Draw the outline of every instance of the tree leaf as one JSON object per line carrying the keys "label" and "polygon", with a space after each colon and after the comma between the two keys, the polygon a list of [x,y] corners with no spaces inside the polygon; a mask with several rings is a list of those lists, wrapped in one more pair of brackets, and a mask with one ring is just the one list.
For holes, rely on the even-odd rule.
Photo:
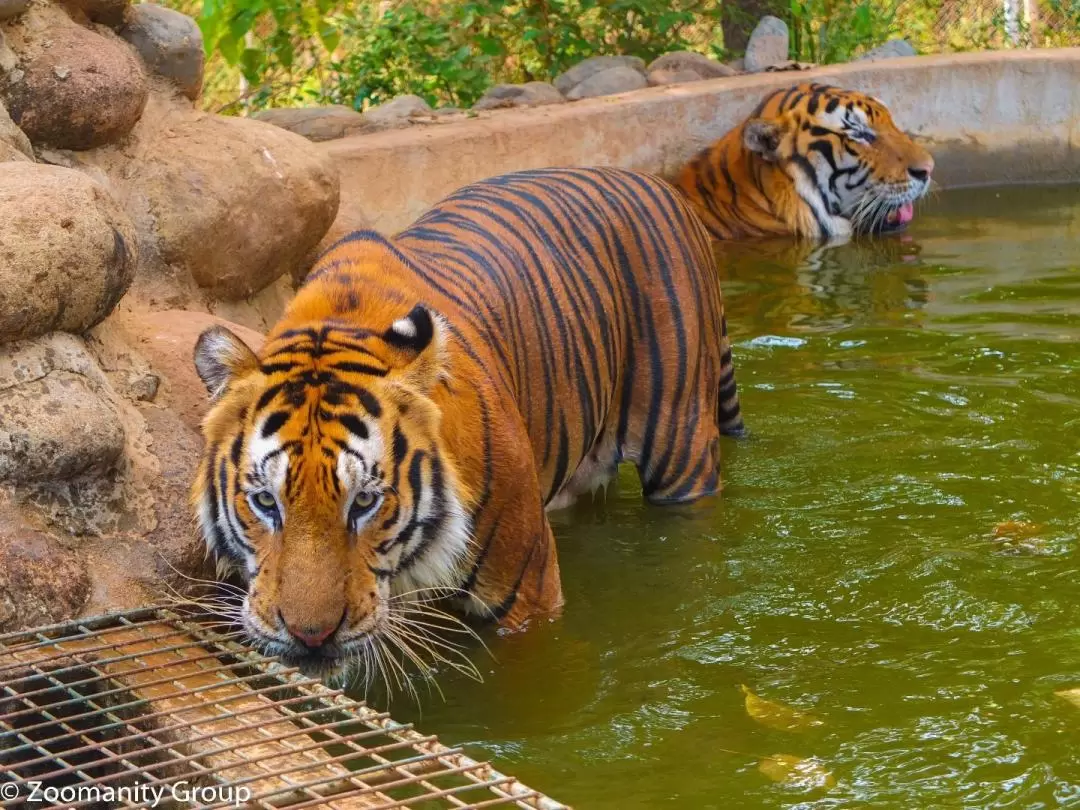
{"label": "tree leaf", "polygon": [[774,729],[786,731],[805,731],[813,727],[823,725],[822,721],[812,715],[781,703],[770,701],[760,697],[754,693],[745,685],[740,685],[740,689],[745,696],[745,706],[748,715],[758,723]]}
{"label": "tree leaf", "polygon": [[759,771],[773,781],[794,788],[828,790],[835,786],[836,780],[816,758],[805,759],[785,754],[776,754],[760,761],[758,767]]}

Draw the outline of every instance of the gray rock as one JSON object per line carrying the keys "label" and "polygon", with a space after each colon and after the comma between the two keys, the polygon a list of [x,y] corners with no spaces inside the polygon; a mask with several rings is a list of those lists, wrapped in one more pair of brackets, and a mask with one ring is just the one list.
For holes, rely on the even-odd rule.
{"label": "gray rock", "polygon": [[769,15],[762,18],[752,32],[745,52],[744,61],[746,71],[752,73],[761,72],[772,66],[788,61],[789,39],[788,27],[785,22],[776,17]]}
{"label": "gray rock", "polygon": [[152,4],[139,4],[131,7],[125,16],[125,22],[118,34],[132,44],[149,70],[174,82],[190,100],[197,99],[202,86],[204,63],[204,52],[201,31],[193,19],[175,10]]}
{"label": "gray rock", "polygon": [[643,60],[637,57],[629,56],[597,56],[585,60],[557,77],[554,82],[555,88],[561,93],[568,98],[571,91],[578,85],[596,74],[618,67],[628,68],[645,75],[645,64]]}
{"label": "gray rock", "polygon": [[29,5],[29,0],[0,0],[0,21],[8,20],[17,16],[25,11]]}
{"label": "gray rock", "polygon": [[19,127],[11,120],[4,105],[0,102],[0,162],[11,160],[19,161],[23,160],[34,161],[33,151],[29,140]]}
{"label": "gray rock", "polygon": [[523,84],[500,84],[491,88],[473,105],[473,109],[480,111],[493,109],[517,107],[530,107],[561,103],[566,101],[562,94],[550,83],[536,81]]}
{"label": "gray rock", "polygon": [[107,317],[133,280],[138,256],[133,225],[109,192],[85,175],[69,169],[33,163],[11,163],[4,165],[0,194],[0,317],[0,342],[35,337],[56,330],[83,332]]}
{"label": "gray rock", "polygon": [[59,0],[59,4],[82,13],[92,21],[103,24],[115,29],[124,23],[125,12],[129,4],[129,0]]}
{"label": "gray rock", "polygon": [[322,142],[337,139],[372,128],[363,116],[352,108],[341,105],[331,105],[305,108],[279,108],[260,111],[251,116],[257,120],[263,121],[302,136],[313,142]]}
{"label": "gray rock", "polygon": [[608,69],[593,75],[576,85],[567,96],[570,101],[586,98],[605,96],[641,89],[647,86],[647,80],[642,73],[629,67],[620,66]]}
{"label": "gray rock", "polygon": [[375,130],[389,129],[407,126],[411,117],[416,116],[431,116],[432,108],[425,100],[415,95],[404,95],[397,97],[386,103],[372,108],[364,112],[362,116],[366,125]]}
{"label": "gray rock", "polygon": [[53,333],[33,340],[16,342],[0,347],[0,481],[20,484],[68,479],[93,470],[104,472],[111,468],[123,454],[125,438],[120,418],[112,401],[106,378],[80,339],[64,333]]}
{"label": "gray rock", "polygon": [[735,75],[736,71],[699,53],[688,51],[666,53],[649,65],[647,72],[648,84],[655,86],[691,82]]}
{"label": "gray rock", "polygon": [[913,46],[904,39],[893,39],[857,57],[854,61],[874,61],[893,58],[916,56],[917,53]]}

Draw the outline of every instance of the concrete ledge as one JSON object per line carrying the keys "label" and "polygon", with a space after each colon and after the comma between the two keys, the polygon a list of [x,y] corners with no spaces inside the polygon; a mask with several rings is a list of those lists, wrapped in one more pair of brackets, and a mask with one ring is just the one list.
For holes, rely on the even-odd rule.
{"label": "concrete ledge", "polygon": [[931,56],[832,66],[811,71],[749,75],[645,90],[617,96],[520,111],[504,111],[457,123],[353,137],[322,144],[341,170],[341,210],[330,237],[361,224],[390,234],[408,225],[435,202],[465,184],[508,171],[559,165],[613,165],[671,175],[692,155],[742,120],[770,89],[812,79],[860,90],[880,98],[889,106],[899,126],[924,141],[936,156],[938,181],[943,187],[1018,182],[1080,181],[1080,48]]}

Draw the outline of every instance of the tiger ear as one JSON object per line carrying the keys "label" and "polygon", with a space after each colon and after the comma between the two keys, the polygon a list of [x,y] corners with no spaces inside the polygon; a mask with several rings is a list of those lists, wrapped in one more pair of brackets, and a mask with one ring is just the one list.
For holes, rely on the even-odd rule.
{"label": "tiger ear", "polygon": [[446,349],[447,326],[441,317],[418,303],[407,315],[393,322],[383,334],[383,340],[403,355],[405,361],[398,369],[399,379],[427,393],[447,374]]}
{"label": "tiger ear", "polygon": [[223,326],[213,326],[203,331],[196,342],[194,350],[194,362],[197,373],[204,384],[212,400],[217,400],[224,392],[232,380],[242,377],[258,369],[259,363],[257,356],[239,337]]}
{"label": "tiger ear", "polygon": [[766,161],[777,162],[780,158],[779,149],[784,133],[784,126],[781,122],[757,118],[746,122],[743,128],[743,144],[750,151],[761,155]]}

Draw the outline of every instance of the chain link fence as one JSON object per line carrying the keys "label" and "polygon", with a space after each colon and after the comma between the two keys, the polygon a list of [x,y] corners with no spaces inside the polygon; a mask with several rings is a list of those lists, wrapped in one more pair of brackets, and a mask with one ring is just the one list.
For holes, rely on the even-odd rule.
{"label": "chain link fence", "polygon": [[1080,46],[1080,0],[901,0],[896,7],[895,23],[899,33],[907,39],[922,53],[994,49],[1014,47],[1053,47]]}

